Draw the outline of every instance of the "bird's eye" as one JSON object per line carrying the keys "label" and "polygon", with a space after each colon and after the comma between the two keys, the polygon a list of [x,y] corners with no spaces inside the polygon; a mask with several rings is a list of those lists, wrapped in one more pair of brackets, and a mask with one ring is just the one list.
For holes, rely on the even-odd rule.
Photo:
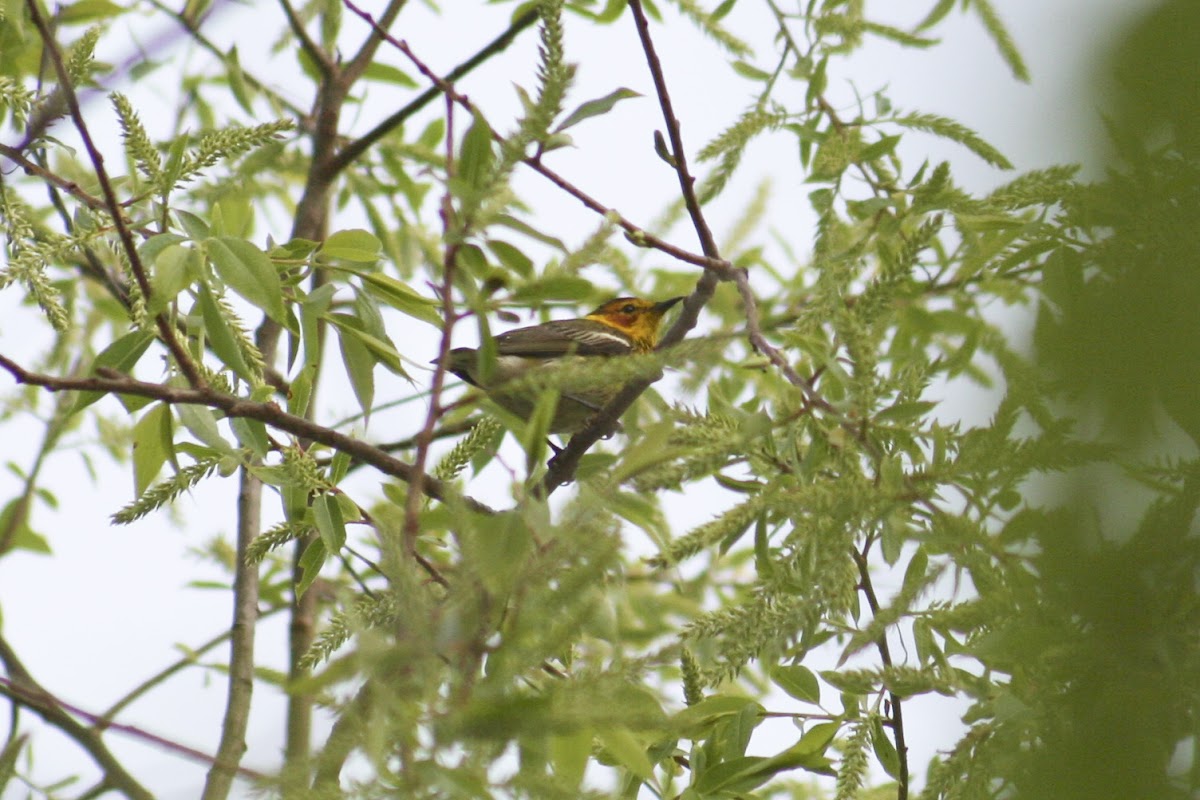
{"label": "bird's eye", "polygon": [[631,314],[637,310],[633,304],[627,304],[621,308],[622,313]]}

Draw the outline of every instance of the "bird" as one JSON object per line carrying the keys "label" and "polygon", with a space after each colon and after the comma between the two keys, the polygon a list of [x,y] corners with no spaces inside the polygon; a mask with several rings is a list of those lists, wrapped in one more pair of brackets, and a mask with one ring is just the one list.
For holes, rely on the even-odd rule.
{"label": "bird", "polygon": [[[657,302],[634,297],[618,297],[604,303],[584,317],[553,321],[507,331],[495,337],[495,364],[489,375],[484,376],[478,348],[453,348],[447,355],[445,368],[468,383],[481,389],[497,404],[519,417],[529,419],[544,388],[516,378],[531,375],[530,370],[559,366],[587,365],[588,361],[651,352],[657,343],[660,324],[666,312],[684,297],[676,297]],[[575,433],[582,429],[622,388],[623,380],[587,380],[586,370],[565,374],[554,416],[548,428],[548,433]],[[572,387],[572,374],[577,376]]]}

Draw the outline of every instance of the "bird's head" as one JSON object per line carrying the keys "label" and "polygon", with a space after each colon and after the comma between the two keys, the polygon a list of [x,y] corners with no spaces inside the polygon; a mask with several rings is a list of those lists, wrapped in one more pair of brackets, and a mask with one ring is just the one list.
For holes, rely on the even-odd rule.
{"label": "bird's head", "polygon": [[683,298],[677,297],[658,302],[634,297],[621,297],[606,302],[587,315],[587,319],[597,321],[616,329],[633,339],[638,350],[647,351],[652,350],[657,341],[659,325],[666,312]]}

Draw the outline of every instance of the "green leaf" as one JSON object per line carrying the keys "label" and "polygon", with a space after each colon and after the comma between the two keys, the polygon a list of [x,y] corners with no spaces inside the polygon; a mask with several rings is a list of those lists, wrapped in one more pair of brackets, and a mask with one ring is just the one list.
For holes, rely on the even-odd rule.
{"label": "green leaf", "polygon": [[736,0],[723,0],[711,14],[710,18],[713,23],[718,22],[726,16],[735,6]]}
{"label": "green leaf", "polygon": [[549,246],[563,253],[567,253],[568,249],[562,240],[545,233],[516,218],[506,214],[498,214],[494,220],[495,224],[511,229]]}
{"label": "green leaf", "polygon": [[[22,496],[9,501],[0,512],[0,531],[12,531],[11,548],[27,550],[36,553],[48,555],[52,553],[47,540],[28,526],[28,504]],[[20,520],[14,519],[19,514]]]}
{"label": "green leaf", "polygon": [[801,665],[779,665],[770,670],[771,680],[790,696],[799,700],[812,703],[820,703],[820,689],[816,675],[809,669]]}
{"label": "green leaf", "polygon": [[[174,213],[185,230],[189,238],[195,241],[202,241],[210,237],[210,225],[204,220],[198,216],[190,212],[175,208]],[[171,168],[171,163],[168,159],[167,169]],[[184,137],[183,142],[186,146],[186,137]]]}
{"label": "green leaf", "polygon": [[598,733],[597,737],[603,747],[612,755],[616,762],[643,781],[648,782],[652,781],[654,777],[653,773],[654,767],[647,754],[646,747],[626,728],[617,728]]}
{"label": "green leaf", "polygon": [[152,297],[147,309],[149,315],[156,315],[166,310],[184,288],[190,284],[200,273],[194,268],[199,266],[199,253],[194,249],[171,244],[153,259],[153,270],[151,275]]}
{"label": "green leaf", "polygon": [[263,458],[267,456],[271,448],[271,444],[265,423],[259,420],[238,417],[230,420],[230,426],[239,443],[248,448],[258,457]]}
{"label": "green leaf", "polygon": [[676,731],[680,737],[690,739],[700,739],[706,737],[716,723],[742,713],[748,707],[754,706],[760,716],[766,710],[753,699],[744,697],[718,694],[709,697],[679,712],[672,717],[670,723],[671,730]]}
{"label": "green leaf", "polygon": [[224,315],[213,298],[207,286],[200,285],[197,302],[200,308],[204,322],[204,329],[209,345],[223,364],[248,383],[257,383],[259,379],[257,375],[253,374],[244,359],[235,337]]}
{"label": "green leaf", "polygon": [[924,401],[911,401],[898,403],[876,414],[875,419],[876,423],[891,422],[903,422],[921,417],[936,407],[937,403]]}
{"label": "green leaf", "polygon": [[55,17],[55,22],[63,24],[82,24],[100,20],[105,20],[124,13],[127,9],[109,0],[77,0],[63,6],[61,10]]}
{"label": "green leaf", "polygon": [[990,164],[1003,169],[1012,169],[1012,165],[1004,155],[969,128],[953,120],[933,114],[910,114],[893,120],[898,124],[911,129],[922,131],[957,142]]}
{"label": "green leaf", "polygon": [[240,64],[236,46],[233,46],[223,61],[227,72],[227,78],[230,90],[240,107],[249,115],[254,115],[252,88],[245,76]]}
{"label": "green leaf", "polygon": [[346,532],[344,518],[336,496],[326,492],[318,495],[313,499],[312,507],[314,523],[323,542],[327,553],[336,554],[346,543]]}
{"label": "green leaf", "polygon": [[137,247],[139,255],[143,263],[151,264],[158,258],[159,254],[172,245],[187,241],[186,237],[173,233],[162,233],[152,236]]}
{"label": "green leaf", "polygon": [[362,74],[365,79],[411,88],[417,88],[421,85],[408,74],[394,66],[377,61],[373,61]]}
{"label": "green leaf", "polygon": [[372,407],[375,387],[373,373],[375,360],[357,332],[343,326],[336,326],[345,369],[355,395],[363,414],[369,416]]}
{"label": "green leaf", "polygon": [[464,136],[458,161],[458,176],[470,186],[476,188],[481,188],[489,176],[494,156],[492,141],[492,130],[482,115],[476,112],[473,123]]}
{"label": "green leaf", "polygon": [[322,538],[318,537],[313,539],[305,549],[297,564],[300,572],[300,578],[297,582],[296,593],[299,597],[306,592],[318,575],[328,555]]}
{"label": "green leaf", "polygon": [[661,131],[655,130],[653,136],[653,142],[656,155],[667,164],[674,169],[678,166],[676,159],[671,152],[666,140]]}
{"label": "green leaf", "polygon": [[382,245],[380,241],[374,234],[362,229],[348,229],[331,234],[322,245],[319,252],[326,258],[362,263],[373,263],[381,257]]}
{"label": "green leaf", "polygon": [[695,790],[702,795],[712,795],[719,792],[735,795],[747,793],[769,780],[781,768],[771,768],[766,757],[756,756],[742,756],[715,764],[707,768],[694,785]]}
{"label": "green leaf", "polygon": [[864,31],[898,43],[904,46],[925,49],[940,43],[938,39],[922,37],[894,27],[870,21],[862,21]]}
{"label": "green leaf", "polygon": [[753,66],[741,60],[733,61],[732,67],[735,73],[741,76],[752,80],[765,82],[771,79],[770,73]]}
{"label": "green leaf", "polygon": [[[101,368],[110,369],[128,375],[154,339],[152,334],[141,331],[134,331],[117,339],[97,355],[93,362],[90,373],[94,375]],[[105,395],[105,392],[91,391],[83,391],[78,394],[70,413],[76,413],[92,404]]]}
{"label": "green leaf", "polygon": [[395,374],[405,378],[409,377],[403,367],[401,357],[390,340],[382,339],[367,332],[364,323],[355,316],[344,314],[328,314],[325,318],[337,326],[339,330],[350,335],[365,347],[373,357],[375,361],[381,364]]}
{"label": "green leaf", "polygon": [[191,434],[204,444],[222,453],[231,454],[235,451],[221,436],[214,413],[211,409],[201,406],[186,404],[181,404],[175,407],[175,412],[179,420]]}
{"label": "green leaf", "polygon": [[910,561],[905,573],[902,586],[902,594],[912,595],[925,581],[929,558],[923,547],[918,547]]}
{"label": "green leaf", "polygon": [[521,302],[540,302],[550,300],[561,300],[582,301],[591,296],[594,290],[593,284],[585,278],[569,275],[550,275],[534,282],[523,285],[512,293],[513,300]]}
{"label": "green leaf", "polygon": [[623,87],[617,89],[603,97],[584,102],[570,113],[563,122],[555,128],[555,132],[561,132],[589,118],[608,113],[618,102],[625,99],[642,96],[638,92]]}
{"label": "green leaf", "polygon": [[970,6],[975,9],[986,29],[1000,51],[1003,58],[1016,78],[1025,83],[1029,83],[1031,78],[1028,70],[1011,36],[1003,22],[989,0],[972,0]]}
{"label": "green leaf", "polygon": [[551,736],[549,742],[549,754],[554,773],[567,788],[577,789],[582,782],[591,753],[593,737],[591,731],[583,728],[572,732]]}
{"label": "green leaf", "polygon": [[487,240],[487,246],[502,264],[524,278],[530,278],[533,273],[533,262],[527,255],[516,247],[502,240]]}
{"label": "green leaf", "polygon": [[219,276],[234,291],[281,325],[287,326],[289,320],[284,308],[282,288],[277,270],[265,253],[250,242],[232,237],[208,238],[205,243],[208,254]]}
{"label": "green leaf", "polygon": [[880,764],[887,774],[896,780],[900,780],[900,760],[896,748],[888,737],[878,716],[873,716],[870,731],[872,744],[875,754]]}
{"label": "green leaf", "polygon": [[403,282],[382,273],[356,273],[361,279],[365,288],[378,299],[389,306],[407,315],[440,329],[442,325],[442,319],[437,310],[440,304],[437,300],[423,296]]}
{"label": "green leaf", "polygon": [[164,463],[169,459],[174,459],[172,415],[169,406],[163,403],[155,405],[140,418],[133,428],[133,460],[135,484],[135,494],[140,497],[157,477]]}

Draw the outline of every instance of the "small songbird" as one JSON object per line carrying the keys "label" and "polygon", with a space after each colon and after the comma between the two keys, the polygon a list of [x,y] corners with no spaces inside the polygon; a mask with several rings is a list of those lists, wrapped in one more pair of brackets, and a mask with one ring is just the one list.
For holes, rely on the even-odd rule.
{"label": "small songbird", "polygon": [[[482,376],[478,349],[472,348],[454,348],[448,355],[446,369],[471,384],[484,390],[493,401],[519,417],[528,418],[536,406],[540,391],[527,382],[521,382],[507,390],[505,386],[534,368],[586,364],[588,359],[628,355],[651,352],[657,342],[660,323],[666,312],[683,298],[677,297],[658,302],[628,296],[609,300],[583,318],[554,321],[504,332],[494,338],[496,351],[495,368],[485,381]],[[560,390],[559,400],[549,433],[573,433],[583,428],[621,389],[621,381],[600,382],[590,381],[573,388],[569,381]]]}

